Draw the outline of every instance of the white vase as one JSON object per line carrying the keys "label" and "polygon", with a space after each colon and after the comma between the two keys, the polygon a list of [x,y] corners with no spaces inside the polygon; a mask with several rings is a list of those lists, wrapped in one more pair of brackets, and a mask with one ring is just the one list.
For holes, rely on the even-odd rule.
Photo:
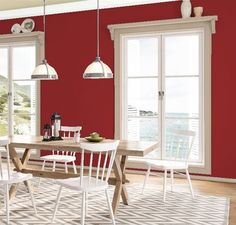
{"label": "white vase", "polygon": [[190,17],[192,9],[191,3],[190,0],[182,0],[181,9],[182,18],[186,18]]}
{"label": "white vase", "polygon": [[201,17],[203,12],[203,7],[194,7],[194,11],[193,9],[195,17]]}

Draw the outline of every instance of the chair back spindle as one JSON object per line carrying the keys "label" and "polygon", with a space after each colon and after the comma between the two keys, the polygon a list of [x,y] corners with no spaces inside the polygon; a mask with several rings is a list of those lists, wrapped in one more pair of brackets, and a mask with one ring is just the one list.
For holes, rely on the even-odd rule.
{"label": "chair back spindle", "polygon": [[9,148],[8,145],[9,145],[9,141],[7,140],[0,140],[0,147],[4,147],[6,151],[7,160],[6,164],[7,168],[5,171],[3,164],[1,155],[1,151],[0,154],[0,180],[10,180],[11,175],[10,166]]}
{"label": "chair back spindle", "polygon": [[[120,141],[111,141],[113,142],[95,143],[91,143],[83,142],[79,145],[82,149],[81,154],[80,176],[80,185],[83,186],[83,185],[90,186],[99,185],[99,181],[100,182],[108,181],[112,168],[116,153],[119,142]],[[84,162],[88,160],[87,159],[90,161],[85,164],[86,163]],[[90,157],[85,157],[88,155]]]}
{"label": "chair back spindle", "polygon": [[166,141],[166,158],[172,160],[176,160],[188,162],[191,154],[191,151],[193,147],[196,134],[194,131],[188,130],[172,130]]}
{"label": "chair back spindle", "polygon": [[[60,133],[61,137],[64,138],[69,137],[67,138],[76,137],[76,135],[80,135],[80,130],[81,132],[82,128],[81,126],[74,126],[76,127],[68,126],[61,126]],[[61,151],[62,152],[58,151],[52,151],[53,156],[55,154],[60,155],[58,154],[66,155],[75,156],[75,152]]]}

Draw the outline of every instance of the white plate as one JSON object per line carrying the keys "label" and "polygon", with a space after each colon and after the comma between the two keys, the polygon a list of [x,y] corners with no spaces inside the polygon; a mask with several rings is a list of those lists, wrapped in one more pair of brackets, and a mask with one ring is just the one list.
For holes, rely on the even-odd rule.
{"label": "white plate", "polygon": [[26,19],[22,22],[21,26],[22,30],[22,32],[26,33],[24,32],[29,32],[33,31],[34,27],[35,27],[35,23],[33,19]]}
{"label": "white plate", "polygon": [[20,33],[22,29],[20,24],[17,23],[15,24],[11,27],[11,31],[13,34]]}

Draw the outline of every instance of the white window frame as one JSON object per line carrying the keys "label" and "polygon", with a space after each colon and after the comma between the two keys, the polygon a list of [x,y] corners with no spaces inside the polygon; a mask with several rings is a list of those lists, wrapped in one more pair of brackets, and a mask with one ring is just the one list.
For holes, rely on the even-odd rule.
{"label": "white window frame", "polygon": [[[122,100],[124,99],[124,84],[123,67],[124,63],[122,62],[123,48],[123,38],[129,35],[146,35],[156,33],[156,34],[166,32],[177,33],[182,31],[195,30],[199,29],[203,30],[204,39],[203,68],[204,79],[202,92],[203,94],[203,122],[204,120],[203,129],[203,144],[204,148],[203,153],[204,164],[201,165],[191,164],[190,169],[190,173],[211,174],[211,62],[212,42],[211,37],[214,32],[215,34],[215,23],[218,19],[217,16],[208,16],[204,17],[200,17],[183,19],[175,19],[143,22],[122,24],[108,25],[111,35],[111,39],[114,40],[115,58],[115,132],[114,137],[121,140],[124,136],[123,131],[124,131],[123,127],[124,121]],[[128,167],[135,168],[146,168],[146,163],[143,163],[141,158],[141,162],[130,160],[129,161]]]}
{"label": "white window frame", "polygon": [[[36,48],[36,52],[35,50],[36,56],[36,65],[37,65],[42,61],[44,53],[44,37],[43,39],[44,33],[42,32],[34,32],[30,33],[12,34],[1,35],[0,38],[0,47],[5,47],[9,49],[9,58],[12,57],[12,49],[13,47],[24,46],[30,46],[34,45]],[[40,135],[40,85],[40,81],[35,81],[36,83],[36,110],[35,114],[36,126],[36,135]],[[18,80],[13,79],[12,76],[11,65],[8,72],[10,77],[9,78],[11,81],[9,85],[9,92],[11,95],[12,91],[12,82],[16,81]],[[33,150],[31,159],[37,159],[40,155],[40,151],[34,151]],[[9,127],[8,132],[12,134],[14,132],[11,130],[12,125],[11,123],[13,114],[9,114],[10,118],[8,120],[10,128]],[[11,108],[13,104],[13,100],[11,97],[9,101],[8,99],[8,107]],[[22,81],[25,79],[21,79],[18,81]],[[11,62],[12,58],[9,62],[10,64]],[[22,154],[20,149],[19,148],[20,153]],[[30,79],[26,79],[29,80],[30,82]]]}

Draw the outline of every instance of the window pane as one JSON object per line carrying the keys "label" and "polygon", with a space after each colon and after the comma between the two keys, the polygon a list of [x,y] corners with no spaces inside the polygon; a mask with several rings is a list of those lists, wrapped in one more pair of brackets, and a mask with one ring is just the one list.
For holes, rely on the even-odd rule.
{"label": "window pane", "polygon": [[8,120],[7,116],[8,115],[0,114],[0,136],[7,136],[8,134]]}
{"label": "window pane", "polygon": [[[194,140],[194,145],[193,145],[190,157],[191,162],[192,161],[201,161],[202,156],[201,156],[199,136],[199,120],[197,119],[166,119],[165,122],[165,147],[163,153],[163,157],[166,158],[171,158],[173,151],[171,148],[173,144],[173,136],[172,131],[175,130],[190,130],[196,132],[196,136]],[[184,156],[185,154],[186,148],[180,147],[180,151],[179,156]]]}
{"label": "window pane", "polygon": [[158,118],[128,118],[128,140],[132,140],[151,141],[157,141],[158,139]]}
{"label": "window pane", "polygon": [[[160,148],[157,148],[157,149],[151,152],[144,157],[146,159],[161,159],[161,153]],[[139,159],[141,158],[139,157],[138,157]]]}
{"label": "window pane", "polygon": [[146,37],[144,38],[136,38],[128,39],[127,44],[127,68],[128,77],[137,76],[157,76],[158,74],[158,38],[156,37]]}
{"label": "window pane", "polygon": [[25,114],[17,114],[12,117],[14,117],[13,126],[14,130],[14,134],[19,135],[34,135],[36,134],[36,130],[35,128],[36,124],[35,115]]}
{"label": "window pane", "polygon": [[14,47],[13,50],[13,69],[12,67],[13,75],[13,79],[30,79],[31,77],[31,75],[36,65],[35,54],[36,54],[35,50],[35,46],[24,46],[22,47]]}
{"label": "window pane", "polygon": [[7,86],[8,84],[7,79],[1,76],[0,77],[0,113],[7,113],[8,111],[8,90]]}
{"label": "window pane", "polygon": [[193,77],[180,78],[180,77],[176,78],[170,77],[172,78],[166,78],[166,89],[165,93],[166,105],[165,103],[166,111],[166,116],[169,117],[199,117],[199,78]]}
{"label": "window pane", "polygon": [[8,110],[8,94],[7,96],[8,90],[8,54],[8,49],[6,48],[0,48],[0,114],[2,113],[6,113]]}
{"label": "window pane", "polygon": [[30,113],[32,114],[36,112],[36,88],[35,84],[36,85],[35,81],[16,81],[18,82],[14,82],[14,103],[13,101],[14,109],[14,113],[21,113],[25,114],[26,113]]}
{"label": "window pane", "polygon": [[8,77],[8,49],[6,48],[0,48],[0,82],[2,81],[3,77],[6,78]]}
{"label": "window pane", "polygon": [[133,78],[129,79],[128,80],[128,115],[131,116],[157,116],[158,114],[158,79],[156,78],[131,79]]}
{"label": "window pane", "polygon": [[192,34],[190,35],[174,35],[166,36],[164,37],[165,59],[165,73],[167,76],[170,75],[199,75],[199,35],[196,35]]}

